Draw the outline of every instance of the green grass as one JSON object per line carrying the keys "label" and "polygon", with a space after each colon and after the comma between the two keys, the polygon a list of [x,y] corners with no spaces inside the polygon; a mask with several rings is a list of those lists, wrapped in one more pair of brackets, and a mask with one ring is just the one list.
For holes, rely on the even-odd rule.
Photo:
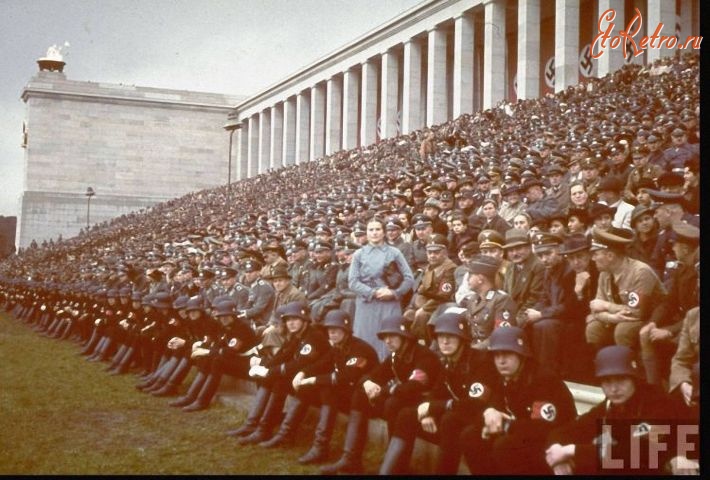
{"label": "green grass", "polygon": [[[154,397],[137,391],[134,387],[138,380],[134,374],[111,376],[104,371],[106,363],[85,361],[75,343],[41,337],[21,322],[0,312],[0,474],[278,474],[301,475],[318,473],[317,466],[300,466],[295,460],[310,447],[315,420],[315,412],[307,416],[294,447],[266,450],[257,446],[242,446],[224,435],[225,431],[239,425],[246,415],[248,397],[243,408],[227,406],[215,401],[207,411],[187,413],[167,405],[170,399]],[[382,451],[368,448],[366,463],[374,472]],[[333,451],[337,456],[342,445],[343,431],[339,428],[332,442]],[[184,384],[189,386],[190,376]]]}

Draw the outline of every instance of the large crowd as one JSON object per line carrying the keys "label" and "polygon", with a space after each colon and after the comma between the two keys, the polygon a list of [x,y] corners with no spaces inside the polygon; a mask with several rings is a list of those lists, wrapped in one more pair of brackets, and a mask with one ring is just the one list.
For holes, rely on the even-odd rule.
{"label": "large crowd", "polygon": [[[75,236],[22,249],[0,263],[0,307],[44,336],[77,342],[88,361],[106,361],[111,374],[138,373],[140,392],[175,397],[169,404],[186,412],[208,409],[224,374],[252,381],[258,386],[244,424],[226,433],[239,443],[274,448],[291,443],[308,407],[320,409],[312,444],[299,463],[323,463],[322,473],[360,473],[370,417],[387,421],[389,442],[379,473],[407,473],[415,437],[422,437],[439,446],[438,473],[456,473],[462,457],[472,474],[697,471],[698,454],[667,447],[657,467],[652,460],[611,466],[604,460],[629,453],[628,428],[601,432],[600,424],[699,423],[699,57],[690,53],[662,59],[651,66],[628,65],[602,79],[591,79],[553,95],[510,103],[315,161],[284,167],[216,189],[199,191],[95,226]],[[565,381],[600,384],[605,402],[579,416]],[[338,411],[348,415],[342,454],[332,459],[330,444]],[[652,427],[633,436],[648,443],[660,442]]]}

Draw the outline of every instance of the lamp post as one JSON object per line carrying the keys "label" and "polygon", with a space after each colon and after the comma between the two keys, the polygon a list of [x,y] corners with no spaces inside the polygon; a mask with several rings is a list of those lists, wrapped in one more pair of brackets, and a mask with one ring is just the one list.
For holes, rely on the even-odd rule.
{"label": "lamp post", "polygon": [[87,231],[87,233],[89,228],[90,222],[90,203],[91,199],[95,194],[95,192],[92,187],[89,186],[85,192],[85,196],[87,196]]}
{"label": "lamp post", "polygon": [[236,119],[231,114],[228,118],[228,122],[222,127],[229,132],[229,141],[228,164],[228,170],[227,193],[227,200],[229,203],[231,192],[231,177],[232,157],[232,153],[233,135],[236,130],[241,128],[241,123],[236,123]]}

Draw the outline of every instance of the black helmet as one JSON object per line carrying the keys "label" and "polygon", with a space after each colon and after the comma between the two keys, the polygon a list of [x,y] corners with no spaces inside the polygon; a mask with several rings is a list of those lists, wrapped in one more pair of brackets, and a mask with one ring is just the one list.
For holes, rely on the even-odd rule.
{"label": "black helmet", "polygon": [[509,327],[497,327],[492,333],[489,338],[489,351],[508,351],[513,352],[525,357],[530,357],[531,354],[525,334],[524,330],[514,325]]}
{"label": "black helmet", "polygon": [[295,301],[284,305],[278,308],[276,312],[281,321],[285,321],[287,318],[294,317],[300,318],[305,321],[310,321],[309,308],[308,304],[302,301]]}
{"label": "black helmet", "polygon": [[352,333],[352,321],[348,313],[344,311],[339,309],[329,311],[326,315],[322,323],[323,327],[340,328],[348,332]]}
{"label": "black helmet", "polygon": [[439,316],[436,320],[434,327],[434,334],[449,334],[457,336],[466,341],[470,341],[471,338],[467,320],[465,316],[459,313],[447,312]]}
{"label": "black helmet", "polygon": [[596,378],[608,376],[625,376],[638,377],[638,367],[632,350],[626,346],[620,345],[613,345],[602,348],[597,352],[595,360],[595,374]]}
{"label": "black helmet", "polygon": [[377,337],[381,340],[383,340],[385,335],[390,334],[398,335],[412,340],[414,337],[405,324],[408,321],[401,315],[395,315],[385,318],[383,321],[380,329],[377,334]]}

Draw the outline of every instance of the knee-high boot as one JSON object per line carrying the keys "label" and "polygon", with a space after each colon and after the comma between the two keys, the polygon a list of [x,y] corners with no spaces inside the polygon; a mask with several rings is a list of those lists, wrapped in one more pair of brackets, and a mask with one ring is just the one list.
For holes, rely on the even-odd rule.
{"label": "knee-high boot", "polygon": [[210,373],[208,376],[197,397],[190,405],[185,406],[182,410],[186,412],[200,411],[208,408],[219,386],[222,377],[221,373]]}
{"label": "knee-high boot", "polygon": [[302,401],[298,398],[294,398],[292,403],[289,407],[288,411],[277,432],[272,438],[259,444],[263,448],[271,448],[293,444],[295,439],[296,432],[308,409],[308,404]]}
{"label": "knee-high boot", "polygon": [[362,411],[351,410],[345,437],[344,449],[341,457],[336,463],[324,466],[320,470],[322,474],[333,475],[337,473],[352,473],[354,474],[363,472],[362,459],[363,451],[367,440],[368,424],[368,418]]}
{"label": "knee-high boot", "polygon": [[163,387],[167,382],[170,377],[177,366],[180,359],[177,357],[172,357],[167,360],[157,369],[156,380],[153,384],[145,389],[144,388],[144,392],[149,393],[155,392]]}
{"label": "knee-high boot", "polygon": [[194,402],[200,392],[205,381],[208,375],[201,371],[198,372],[185,395],[176,399],[176,400],[169,402],[169,405],[175,407],[183,407],[189,405]]}
{"label": "knee-high boot", "polygon": [[160,397],[167,396],[171,396],[177,394],[180,385],[189,372],[191,366],[188,359],[182,356],[179,360],[177,365],[169,377],[166,383],[159,389],[151,392],[152,395]]}
{"label": "knee-high boot", "polygon": [[405,466],[409,459],[407,454],[410,449],[407,441],[399,437],[392,437],[390,441],[379,470],[379,475],[393,475],[403,473]]}
{"label": "knee-high boot", "polygon": [[301,464],[310,464],[322,462],[326,459],[329,453],[329,446],[338,412],[333,406],[325,404],[320,407],[319,420],[315,430],[314,441],[309,451],[299,458],[298,461]]}
{"label": "knee-high boot", "polygon": [[259,386],[255,395],[254,401],[249,411],[245,422],[238,428],[226,432],[227,435],[233,437],[241,437],[251,434],[256,428],[268,402],[271,391],[267,387]]}
{"label": "knee-high boot", "polygon": [[241,444],[256,444],[264,441],[270,438],[271,434],[279,419],[287,396],[284,392],[272,392],[264,412],[260,419],[256,428],[252,433],[244,437],[239,438],[238,441]]}

